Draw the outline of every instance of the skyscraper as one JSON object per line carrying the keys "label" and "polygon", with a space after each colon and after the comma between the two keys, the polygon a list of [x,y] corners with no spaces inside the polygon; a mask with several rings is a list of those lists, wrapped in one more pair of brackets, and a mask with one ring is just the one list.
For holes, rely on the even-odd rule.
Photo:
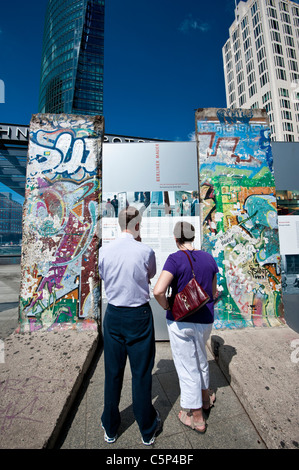
{"label": "skyscraper", "polygon": [[96,115],[103,115],[103,76],[104,54],[104,18],[105,0],[49,0],[46,13],[43,44],[41,71],[39,105],[39,113],[57,113]]}
{"label": "skyscraper", "polygon": [[286,0],[248,0],[239,2],[235,10],[235,19],[229,30],[229,38],[222,49],[224,68],[227,108],[265,108],[269,117],[272,141],[299,141],[299,7],[298,2]]}

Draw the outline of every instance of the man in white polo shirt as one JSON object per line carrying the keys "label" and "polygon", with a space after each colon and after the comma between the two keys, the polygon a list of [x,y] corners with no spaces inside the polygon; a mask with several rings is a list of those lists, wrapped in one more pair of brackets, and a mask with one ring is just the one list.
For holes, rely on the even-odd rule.
{"label": "man in white polo shirt", "polygon": [[120,424],[119,404],[127,355],[129,359],[132,373],[132,394],[134,415],[137,422],[145,445],[152,445],[156,435],[161,429],[161,422],[159,414],[152,404],[152,371],[155,355],[155,337],[152,313],[150,305],[149,283],[156,273],[156,262],[154,250],[140,242],[140,227],[141,217],[138,210],[130,206],[120,212],[118,220],[121,230],[121,237],[99,249],[99,274],[104,283],[108,303],[104,318],[104,344],[105,386],[104,409],[101,420],[105,433],[105,441],[111,443],[116,441],[118,428]]}

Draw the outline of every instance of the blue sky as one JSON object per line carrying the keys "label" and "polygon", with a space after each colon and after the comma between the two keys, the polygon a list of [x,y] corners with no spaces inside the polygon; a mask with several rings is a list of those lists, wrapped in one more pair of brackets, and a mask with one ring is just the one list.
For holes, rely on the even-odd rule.
{"label": "blue sky", "polygon": [[[212,1],[188,0],[106,0],[105,33],[104,96],[105,133],[112,134],[182,141],[188,140],[195,129],[195,109],[202,107],[226,107],[222,56],[222,48],[228,37],[228,30],[234,19],[235,0],[216,0]],[[47,0],[20,0],[6,1],[2,0],[0,14],[0,79],[5,83],[5,103],[0,103],[0,123],[29,124],[32,114],[38,113],[38,101],[43,30]]]}

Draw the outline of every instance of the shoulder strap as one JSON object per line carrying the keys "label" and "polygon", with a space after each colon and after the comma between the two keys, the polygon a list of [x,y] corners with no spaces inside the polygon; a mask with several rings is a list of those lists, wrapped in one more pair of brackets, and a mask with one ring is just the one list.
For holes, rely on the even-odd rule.
{"label": "shoulder strap", "polygon": [[188,255],[187,251],[183,250],[182,249],[183,253],[185,253],[188,258],[190,263],[193,276],[195,279],[195,274],[193,268],[193,267],[189,254]]}

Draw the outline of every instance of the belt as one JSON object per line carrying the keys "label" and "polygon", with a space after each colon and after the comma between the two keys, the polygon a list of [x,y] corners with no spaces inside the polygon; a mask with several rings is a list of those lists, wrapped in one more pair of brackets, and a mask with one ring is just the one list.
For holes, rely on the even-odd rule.
{"label": "belt", "polygon": [[123,308],[123,309],[127,308],[126,309],[130,308],[128,309],[136,309],[146,307],[150,305],[149,302],[145,302],[147,303],[140,305],[136,307],[130,306],[118,306],[111,304],[109,304],[113,307],[121,309]]}

